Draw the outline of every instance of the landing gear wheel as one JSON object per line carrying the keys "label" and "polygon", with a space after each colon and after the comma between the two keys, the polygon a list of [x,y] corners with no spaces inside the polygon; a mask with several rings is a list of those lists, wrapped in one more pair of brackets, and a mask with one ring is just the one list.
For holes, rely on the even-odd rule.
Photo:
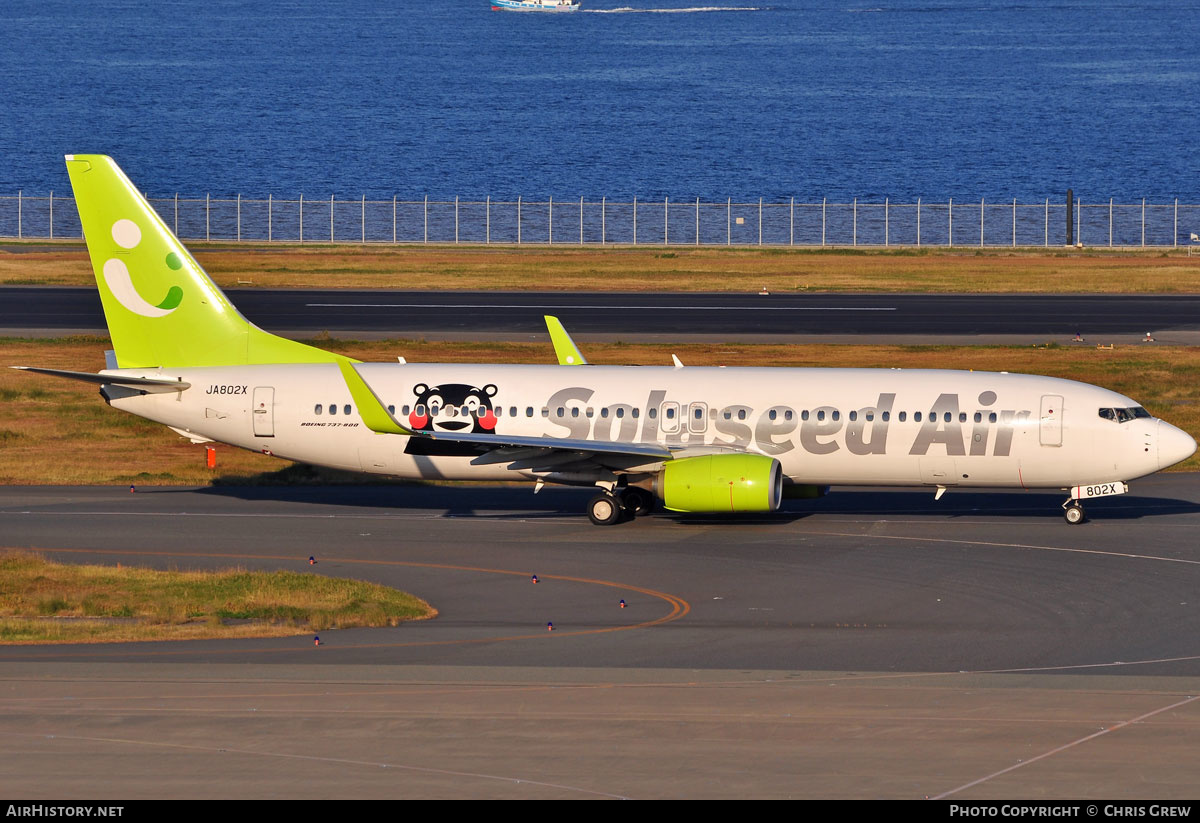
{"label": "landing gear wheel", "polygon": [[1082,523],[1086,519],[1084,509],[1079,503],[1075,502],[1064,507],[1064,517],[1067,523],[1072,525]]}
{"label": "landing gear wheel", "polygon": [[631,517],[648,515],[655,508],[656,499],[650,492],[638,487],[628,487],[621,492],[620,497],[625,509]]}
{"label": "landing gear wheel", "polygon": [[618,500],[611,494],[605,493],[596,496],[589,501],[587,508],[587,514],[592,523],[596,525],[611,525],[620,521],[623,513],[623,508]]}

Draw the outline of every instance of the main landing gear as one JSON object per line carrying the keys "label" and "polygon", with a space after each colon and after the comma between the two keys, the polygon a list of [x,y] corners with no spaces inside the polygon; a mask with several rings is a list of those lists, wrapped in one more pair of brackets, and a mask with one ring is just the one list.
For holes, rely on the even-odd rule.
{"label": "main landing gear", "polygon": [[1086,514],[1082,505],[1078,500],[1069,499],[1063,503],[1064,517],[1067,523],[1072,525],[1081,523],[1086,520]]}
{"label": "main landing gear", "polygon": [[627,519],[648,514],[653,510],[657,499],[649,492],[637,487],[629,487],[624,489],[617,495],[607,491],[592,498],[587,505],[587,515],[594,525],[612,525]]}

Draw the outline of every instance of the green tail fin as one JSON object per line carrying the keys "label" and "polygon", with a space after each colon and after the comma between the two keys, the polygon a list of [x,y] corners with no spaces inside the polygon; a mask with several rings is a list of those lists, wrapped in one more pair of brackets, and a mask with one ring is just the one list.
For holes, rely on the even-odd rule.
{"label": "green tail fin", "polygon": [[258,363],[306,363],[337,362],[347,358],[264,332],[246,320],[213,282],[110,157],[99,155],[66,155],[66,163],[117,360],[120,368],[246,365]]}

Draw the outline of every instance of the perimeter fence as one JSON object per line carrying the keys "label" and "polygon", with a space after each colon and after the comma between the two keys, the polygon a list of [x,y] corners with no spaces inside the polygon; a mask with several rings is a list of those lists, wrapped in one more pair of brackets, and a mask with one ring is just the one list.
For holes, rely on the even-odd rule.
{"label": "perimeter fence", "polygon": [[[964,246],[995,247],[1061,246],[1068,243],[1126,248],[1192,246],[1200,225],[1200,204],[1164,203],[1061,203],[975,202],[813,202],[655,201],[561,200],[528,201],[428,200],[308,199],[176,197],[150,199],[152,206],[181,239],[192,241],[387,244],[456,244],[875,247]],[[74,199],[53,195],[30,197],[21,192],[14,196],[0,196],[0,237],[8,239],[80,238],[82,234]],[[1068,235],[1068,212],[1074,235]]]}

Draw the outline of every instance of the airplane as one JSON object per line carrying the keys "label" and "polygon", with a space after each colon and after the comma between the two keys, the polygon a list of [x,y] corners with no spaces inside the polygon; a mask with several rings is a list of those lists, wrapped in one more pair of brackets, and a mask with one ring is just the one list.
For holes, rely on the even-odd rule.
{"label": "airplane", "polygon": [[930,369],[767,368],[690,367],[675,358],[669,368],[589,365],[557,318],[547,318],[559,365],[367,363],[265,332],[242,316],[109,156],[67,155],[66,163],[113,345],[102,372],[84,373],[33,367],[15,367],[95,383],[109,406],[164,424],[195,443],[218,442],[313,465],[407,478],[492,481],[528,479],[538,492],[546,483],[597,488],[585,511],[593,524],[610,525],[647,513],[659,503],[675,512],[771,512],[786,498],[814,498],[839,485],[925,487],[941,495],[953,488],[1064,490],[1064,519],[1073,525],[1085,521],[1084,499],[1126,493],[1130,481],[1180,462],[1196,452],[1196,440],[1122,395],[1094,385],[1037,375]]}

